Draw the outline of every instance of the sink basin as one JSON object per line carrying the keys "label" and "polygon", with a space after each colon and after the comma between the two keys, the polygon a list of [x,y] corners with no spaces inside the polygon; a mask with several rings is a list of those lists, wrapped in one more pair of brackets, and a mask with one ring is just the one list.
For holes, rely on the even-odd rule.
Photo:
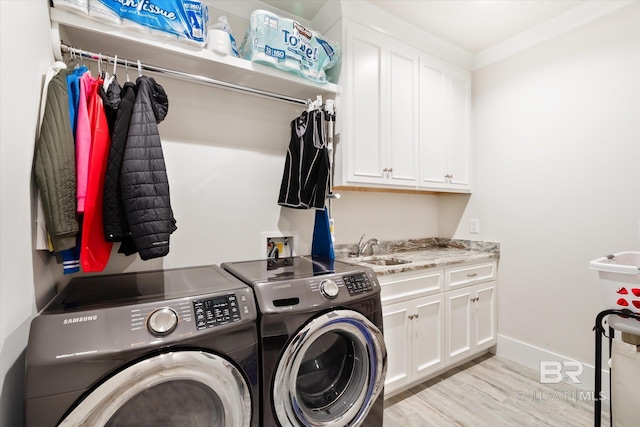
{"label": "sink basin", "polygon": [[362,263],[375,265],[380,266],[392,266],[406,264],[411,262],[411,261],[394,258],[371,257],[369,258],[365,258],[360,261]]}

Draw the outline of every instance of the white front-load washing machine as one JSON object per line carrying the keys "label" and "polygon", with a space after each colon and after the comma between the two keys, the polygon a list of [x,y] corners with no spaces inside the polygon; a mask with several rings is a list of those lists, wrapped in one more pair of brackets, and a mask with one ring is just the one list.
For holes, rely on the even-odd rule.
{"label": "white front-load washing machine", "polygon": [[257,313],[252,289],[217,267],[207,266],[74,279],[32,321],[26,357],[25,427],[78,426],[257,427],[259,422],[259,394]]}

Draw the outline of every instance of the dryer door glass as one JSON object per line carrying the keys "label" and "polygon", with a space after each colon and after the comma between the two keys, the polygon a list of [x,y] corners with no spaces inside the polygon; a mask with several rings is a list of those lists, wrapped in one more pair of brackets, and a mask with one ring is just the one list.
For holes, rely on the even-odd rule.
{"label": "dryer door glass", "polygon": [[88,394],[59,425],[64,426],[111,426],[134,425],[140,427],[154,426],[181,427],[189,426],[224,427],[249,427],[251,422],[251,396],[246,382],[240,371],[228,360],[215,354],[197,351],[182,351],[162,354],[140,361],[114,375]]}
{"label": "dryer door glass", "polygon": [[203,427],[218,426],[224,426],[225,416],[223,403],[218,395],[209,388],[201,383],[193,381],[175,380],[155,385],[139,393],[122,405],[104,426],[107,427],[131,426],[142,427],[175,426]]}
{"label": "dryer door glass", "polygon": [[361,424],[382,390],[386,368],[386,350],[381,331],[362,315],[352,310],[335,310],[311,320],[295,335],[285,349],[275,373],[272,394],[276,416],[282,425],[322,426],[356,426]]}

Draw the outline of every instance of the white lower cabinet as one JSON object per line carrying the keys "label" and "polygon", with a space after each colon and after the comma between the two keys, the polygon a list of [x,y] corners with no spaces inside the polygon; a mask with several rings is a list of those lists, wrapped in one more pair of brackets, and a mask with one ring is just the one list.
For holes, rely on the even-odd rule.
{"label": "white lower cabinet", "polygon": [[463,360],[492,346],[496,343],[496,282],[494,281],[451,291],[445,292],[445,360],[447,365]]}
{"label": "white lower cabinet", "polygon": [[443,352],[443,329],[444,313],[443,296],[439,294],[432,296],[419,298],[414,300],[392,304],[383,307],[383,316],[385,340],[388,352],[388,362],[387,375],[385,383],[385,392],[389,393],[441,369],[444,363]]}
{"label": "white lower cabinet", "polygon": [[414,272],[380,276],[384,333],[388,354],[388,365],[385,383],[385,396],[389,397],[440,373],[456,363],[469,359],[495,345],[497,332],[496,295],[497,282],[496,273],[496,262],[460,264],[451,268],[434,268]]}

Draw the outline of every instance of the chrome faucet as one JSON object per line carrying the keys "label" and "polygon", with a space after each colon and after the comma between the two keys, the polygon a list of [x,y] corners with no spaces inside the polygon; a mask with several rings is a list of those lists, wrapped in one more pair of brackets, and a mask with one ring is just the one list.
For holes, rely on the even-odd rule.
{"label": "chrome faucet", "polygon": [[379,246],[379,240],[375,238],[368,239],[363,245],[362,242],[365,236],[365,234],[363,234],[360,239],[358,243],[357,254],[357,256],[363,256],[369,247],[371,247],[371,254],[373,254],[373,246]]}

